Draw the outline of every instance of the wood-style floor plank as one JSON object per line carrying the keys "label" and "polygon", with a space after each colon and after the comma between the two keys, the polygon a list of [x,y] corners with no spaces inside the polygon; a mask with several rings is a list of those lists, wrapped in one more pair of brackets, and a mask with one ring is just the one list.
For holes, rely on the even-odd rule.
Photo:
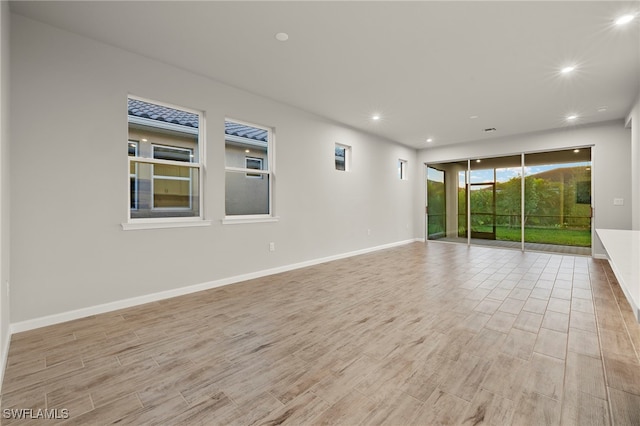
{"label": "wood-style floor plank", "polygon": [[[101,424],[312,425],[319,424],[362,425],[386,424],[499,425],[635,425],[640,424],[640,329],[607,262],[590,258],[434,243],[416,243],[64,323],[12,336],[1,398],[2,410],[68,409],[69,417],[62,424]],[[51,424],[37,419],[2,419],[3,424]]]}

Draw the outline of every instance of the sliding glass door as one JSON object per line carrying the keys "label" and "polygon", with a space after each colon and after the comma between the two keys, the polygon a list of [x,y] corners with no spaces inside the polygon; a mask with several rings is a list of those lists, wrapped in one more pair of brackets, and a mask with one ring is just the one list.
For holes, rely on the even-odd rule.
{"label": "sliding glass door", "polygon": [[[521,178],[522,174],[521,155],[471,160],[470,165],[470,191],[471,239],[479,239],[514,242],[521,242],[521,228],[520,224],[521,208]],[[475,243],[482,243],[480,240]]]}
{"label": "sliding glass door", "polygon": [[[526,153],[508,156],[476,159],[427,165],[428,239],[442,239],[479,245],[491,245],[541,251],[561,252],[587,255],[591,253],[591,148],[582,148],[540,153]],[[458,183],[447,187],[444,183],[448,175]]]}
{"label": "sliding glass door", "polygon": [[459,170],[457,173],[458,177],[457,198],[457,237],[467,239],[467,225],[468,227],[467,212],[468,187],[467,178],[468,173],[466,166],[464,170]]}
{"label": "sliding glass door", "polygon": [[471,234],[471,238],[494,240],[496,239],[496,192],[495,183],[492,182],[488,183],[469,183],[470,199]]}
{"label": "sliding glass door", "polygon": [[513,156],[507,156],[494,159],[494,166],[496,186],[496,202],[497,240],[503,242],[505,246],[521,248],[522,236],[521,223],[522,199],[522,172],[522,155],[515,155]]}
{"label": "sliding glass door", "polygon": [[427,167],[427,238],[431,240],[446,237],[446,218],[447,220],[446,199],[445,172],[434,167]]}
{"label": "sliding glass door", "polygon": [[585,148],[545,153],[525,154],[525,209],[524,226],[525,242],[530,248],[545,250],[545,246],[569,246],[583,249],[584,253],[590,252],[591,242],[591,153],[589,148]]}

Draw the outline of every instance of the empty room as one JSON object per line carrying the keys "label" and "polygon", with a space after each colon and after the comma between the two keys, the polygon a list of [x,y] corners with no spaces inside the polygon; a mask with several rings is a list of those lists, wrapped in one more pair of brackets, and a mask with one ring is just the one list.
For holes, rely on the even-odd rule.
{"label": "empty room", "polygon": [[0,0],[0,424],[341,425],[640,425],[640,1],[14,1]]}

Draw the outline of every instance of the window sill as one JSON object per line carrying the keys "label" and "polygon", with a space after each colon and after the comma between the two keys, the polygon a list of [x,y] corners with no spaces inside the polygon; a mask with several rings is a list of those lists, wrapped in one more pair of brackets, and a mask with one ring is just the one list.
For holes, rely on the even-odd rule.
{"label": "window sill", "polygon": [[234,224],[261,223],[278,222],[279,218],[278,216],[260,217],[253,217],[245,216],[243,217],[226,217],[221,221],[223,225]]}
{"label": "window sill", "polygon": [[133,222],[127,223],[121,223],[122,229],[126,231],[131,230],[156,229],[176,228],[191,227],[199,227],[210,226],[212,222],[210,220],[206,220],[196,219],[198,220],[166,221]]}

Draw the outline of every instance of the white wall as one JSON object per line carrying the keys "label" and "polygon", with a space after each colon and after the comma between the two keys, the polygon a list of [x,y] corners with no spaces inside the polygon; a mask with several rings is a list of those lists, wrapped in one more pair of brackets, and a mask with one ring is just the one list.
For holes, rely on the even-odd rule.
{"label": "white wall", "polygon": [[10,198],[9,175],[9,60],[10,53],[9,36],[10,21],[9,3],[5,1],[0,1],[0,137],[0,385],[4,372],[4,367],[6,356],[8,352],[9,332],[9,305],[8,282],[10,276],[9,247],[10,236],[9,217]]}
{"label": "white wall", "polygon": [[[11,322],[17,322],[291,264],[407,240],[414,239],[414,194],[418,173],[415,150],[334,123],[287,106],[154,61],[13,14],[11,30],[11,88],[12,270]],[[129,94],[205,111],[207,136],[206,147],[205,216],[214,222],[210,227],[125,231],[119,225],[126,221],[128,181],[126,99]],[[276,128],[276,213],[281,219],[276,223],[221,225],[224,214],[224,117],[231,117]],[[353,167],[350,173],[334,171],[334,146],[336,142],[353,146]],[[410,160],[410,181],[397,179],[397,158]],[[276,252],[269,252],[269,241],[276,244]]]}
{"label": "white wall", "polygon": [[627,127],[631,127],[631,153],[632,171],[631,176],[633,200],[632,201],[632,230],[640,230],[640,93],[639,93],[636,101],[626,120]]}
{"label": "white wall", "polygon": [[[423,163],[440,162],[470,158],[498,156],[524,152],[547,151],[584,146],[592,146],[593,176],[594,187],[593,192],[593,202],[595,209],[595,227],[606,229],[631,229],[632,205],[632,195],[631,180],[631,130],[625,127],[622,120],[591,125],[491,139],[422,150],[418,154],[418,162]],[[594,256],[605,257],[605,251],[596,235],[593,242]],[[624,198],[624,206],[613,206],[613,198]],[[420,231],[424,236],[424,220]],[[424,206],[420,212],[424,215]]]}

